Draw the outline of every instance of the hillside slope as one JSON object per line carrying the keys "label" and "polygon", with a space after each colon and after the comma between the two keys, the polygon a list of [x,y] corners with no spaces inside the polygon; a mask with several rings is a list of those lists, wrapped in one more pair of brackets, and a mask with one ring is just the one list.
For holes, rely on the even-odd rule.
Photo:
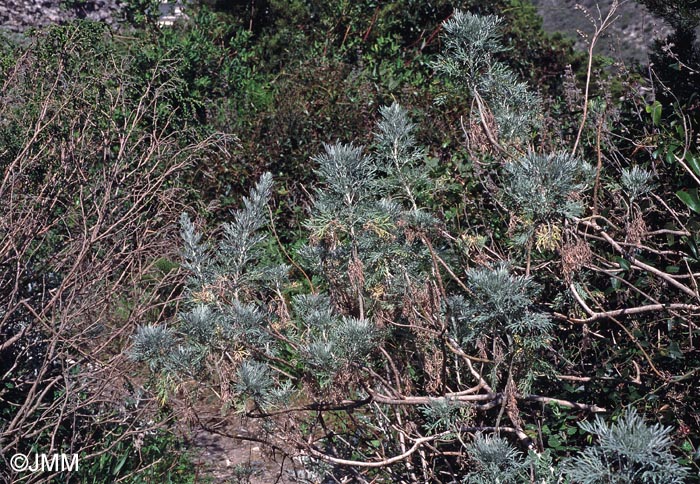
{"label": "hillside slope", "polygon": [[[597,52],[626,60],[634,59],[643,62],[654,39],[663,38],[669,33],[670,29],[664,21],[653,16],[644,6],[632,1],[628,1],[621,4],[618,10],[618,18],[606,34]],[[559,31],[577,39],[577,47],[582,49],[587,47],[586,40],[577,32],[580,31],[588,35],[593,34],[594,28],[583,9],[587,10],[595,20],[598,16],[597,6],[600,5],[600,12],[605,16],[613,2],[609,0],[602,0],[598,2],[594,0],[532,0],[542,17],[544,29],[551,32]],[[584,9],[576,7],[580,4]]]}

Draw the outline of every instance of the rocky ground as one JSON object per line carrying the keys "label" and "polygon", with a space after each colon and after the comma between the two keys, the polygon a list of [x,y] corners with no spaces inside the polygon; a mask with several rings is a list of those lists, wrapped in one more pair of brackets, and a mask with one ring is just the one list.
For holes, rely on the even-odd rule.
{"label": "rocky ground", "polygon": [[122,2],[118,0],[0,0],[0,25],[3,29],[13,32],[21,32],[30,27],[40,27],[56,23],[62,23],[74,19],[87,19],[105,22],[111,24],[115,22],[122,7]]}
{"label": "rocky ground", "polygon": [[[269,454],[259,443],[236,439],[221,433],[198,429],[191,436],[192,445],[190,449],[196,464],[202,469],[202,474],[212,479],[216,482],[245,482],[251,484],[289,484],[300,481],[293,478],[294,472],[292,462],[277,455]],[[245,429],[239,429],[243,432],[250,433]]]}
{"label": "rocky ground", "polygon": [[[624,61],[633,60],[643,62],[647,61],[647,54],[655,39],[664,39],[671,31],[664,21],[651,15],[645,7],[633,1],[621,2],[616,14],[617,18],[602,38],[596,51]],[[608,13],[613,2],[612,0],[532,0],[543,20],[543,28],[550,32],[562,32],[575,39],[577,48],[587,51],[588,41],[594,30],[592,20],[598,20],[600,15],[604,17]]]}
{"label": "rocky ground", "polygon": [[[14,34],[20,33],[31,27],[41,27],[52,24],[59,24],[76,19],[86,19],[105,22],[110,25],[116,25],[122,15],[126,3],[122,0],[0,0],[0,29]],[[183,15],[181,8],[182,0],[164,0],[160,6],[160,25],[170,25]]]}
{"label": "rocky ground", "polygon": [[307,482],[306,475],[297,462],[283,453],[262,445],[256,439],[264,435],[260,422],[244,418],[238,414],[221,415],[212,407],[200,407],[197,411],[197,424],[190,428],[180,428],[180,432],[185,435],[190,455],[198,469],[198,474],[216,482],[258,484],[289,484]]}

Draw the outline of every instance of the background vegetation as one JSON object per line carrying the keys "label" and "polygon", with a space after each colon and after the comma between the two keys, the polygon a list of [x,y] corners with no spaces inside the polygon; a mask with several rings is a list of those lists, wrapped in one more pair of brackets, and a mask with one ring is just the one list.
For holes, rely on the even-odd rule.
{"label": "background vegetation", "polygon": [[[120,31],[81,21],[0,41],[0,372],[0,444],[5,462],[14,452],[80,452],[80,471],[70,474],[12,474],[6,461],[2,477],[13,482],[194,482],[201,477],[183,450],[182,428],[199,425],[198,411],[214,406],[224,419],[239,414],[262,424],[257,440],[294,460],[300,482],[694,482],[698,481],[698,360],[700,167],[697,86],[700,58],[693,35],[699,19],[693,4],[646,5],[671,23],[672,36],[657,45],[650,64],[635,70],[572,48],[573,41],[545,34],[533,5],[519,1],[281,2],[267,1],[198,4],[174,27],[159,27],[154,2],[131,1]],[[604,10],[592,25],[600,35],[615,18]]]}

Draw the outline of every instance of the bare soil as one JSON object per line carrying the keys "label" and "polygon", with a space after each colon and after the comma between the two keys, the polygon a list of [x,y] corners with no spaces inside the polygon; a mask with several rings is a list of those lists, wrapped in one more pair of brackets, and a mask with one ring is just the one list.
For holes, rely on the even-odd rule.
{"label": "bare soil", "polygon": [[[274,452],[258,441],[244,439],[248,437],[254,439],[263,432],[254,423],[237,416],[229,416],[224,418],[209,418],[203,428],[196,428],[190,431],[189,446],[199,470],[199,475],[204,479],[209,479],[212,483],[288,484],[300,482],[294,478],[294,462],[280,452]],[[247,472],[242,472],[245,468],[250,472],[250,476],[246,477]]]}

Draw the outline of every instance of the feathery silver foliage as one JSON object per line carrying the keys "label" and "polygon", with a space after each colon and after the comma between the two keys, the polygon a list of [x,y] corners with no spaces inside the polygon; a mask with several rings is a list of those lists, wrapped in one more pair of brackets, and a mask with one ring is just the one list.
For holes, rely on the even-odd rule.
{"label": "feathery silver foliage", "polygon": [[226,340],[235,341],[241,343],[246,343],[256,348],[263,350],[267,349],[270,342],[271,338],[265,329],[270,318],[256,303],[243,303],[237,300],[233,300],[230,304],[226,306],[224,312],[226,317],[223,319],[222,328],[222,334]]}
{"label": "feathery silver foliage", "polygon": [[164,364],[164,368],[170,375],[185,375],[191,378],[196,378],[203,366],[203,361],[208,353],[208,349],[205,345],[195,344],[193,345],[179,345],[173,350],[169,354]]}
{"label": "feathery silver foliage", "polygon": [[617,421],[609,425],[598,416],[593,422],[584,422],[580,424],[581,428],[597,437],[596,444],[583,450],[576,456],[565,461],[562,466],[566,476],[574,482],[582,484],[596,484],[606,482],[612,482],[622,484],[683,484],[688,476],[688,470],[679,464],[670,450],[673,442],[670,437],[672,429],[659,424],[647,425],[634,407],[628,409]]}
{"label": "feathery silver foliage", "polygon": [[626,195],[632,200],[638,199],[642,196],[645,195],[653,190],[653,173],[652,173],[636,165],[631,168],[632,169],[623,168],[621,175],[621,183]]}
{"label": "feathery silver foliage", "polygon": [[258,257],[260,244],[267,236],[259,230],[266,225],[268,215],[266,209],[272,190],[272,177],[270,173],[264,173],[249,195],[243,199],[244,207],[234,212],[234,218],[232,222],[223,224],[223,237],[219,246],[218,259],[219,263],[228,275],[235,286],[243,282],[243,275],[250,263]]}
{"label": "feathery silver foliage", "polygon": [[360,203],[372,196],[369,184],[375,177],[376,168],[372,159],[363,153],[363,147],[350,144],[337,143],[333,145],[324,144],[325,152],[312,159],[320,165],[316,172],[325,187],[317,192],[320,197],[325,198],[327,192],[340,197],[342,201],[348,208]]}
{"label": "feathery silver foliage", "polygon": [[293,297],[292,302],[295,313],[300,315],[304,323],[313,331],[327,331],[335,323],[336,319],[329,296],[324,294],[300,294]]}
{"label": "feathery silver foliage", "polygon": [[464,407],[459,401],[446,398],[437,398],[431,400],[428,405],[422,405],[419,409],[427,422],[423,425],[429,433],[433,433],[456,429],[456,424],[464,418]]}
{"label": "feathery silver foliage", "polygon": [[[512,354],[520,354],[523,363],[527,368],[538,361],[524,356],[544,347],[548,344],[553,325],[550,319],[546,314],[536,311],[534,307],[534,300],[539,291],[539,287],[531,278],[511,273],[506,264],[501,263],[493,269],[485,268],[474,268],[467,271],[468,285],[471,291],[469,298],[459,295],[448,297],[448,306],[452,327],[452,333],[458,341],[466,345],[474,345],[486,338],[491,338],[499,342]],[[528,379],[522,380],[526,386]],[[527,350],[523,354],[520,350]]]}
{"label": "feathery silver foliage", "polygon": [[[464,88],[479,100],[483,100],[493,115],[498,127],[498,135],[503,139],[525,140],[540,123],[541,103],[539,96],[529,91],[526,84],[518,81],[516,76],[510,68],[495,59],[494,55],[506,50],[502,42],[500,31],[501,18],[492,15],[480,16],[457,10],[448,21],[444,22],[445,38],[445,47],[433,65],[434,69],[458,86]],[[476,118],[486,113],[471,113]]]}
{"label": "feathery silver foliage", "polygon": [[206,344],[211,341],[215,334],[217,327],[218,315],[214,313],[208,305],[200,303],[196,305],[189,311],[180,313],[179,317],[182,323],[181,330],[200,344]]}
{"label": "feathery silver foliage", "polygon": [[147,362],[152,371],[158,371],[165,365],[172,349],[175,347],[176,339],[172,331],[167,326],[161,325],[145,325],[138,328],[135,335],[132,336],[133,343],[130,353],[130,357],[137,361]]}
{"label": "feathery silver foliage", "polygon": [[583,206],[580,200],[581,193],[589,186],[593,176],[593,168],[587,163],[566,153],[544,154],[530,152],[519,158],[506,164],[507,179],[506,194],[520,211],[528,218],[535,221],[549,221],[562,217],[574,217],[582,214]]}
{"label": "feathery silver foliage", "polygon": [[378,167],[385,175],[379,184],[379,188],[390,197],[409,201],[411,206],[415,210],[419,209],[417,198],[420,193],[416,193],[417,188],[423,191],[427,185],[428,179],[425,168],[421,163],[425,156],[425,151],[417,145],[413,132],[415,126],[410,119],[406,110],[395,102],[390,106],[384,106],[379,109],[382,118],[378,124],[378,130],[375,134],[375,139],[377,146],[377,154],[376,158]]}
{"label": "feathery silver foliage", "polygon": [[270,374],[269,368],[266,364],[253,360],[247,360],[242,363],[238,369],[235,388],[237,392],[253,399],[257,404],[263,408],[267,406],[270,393],[273,388],[274,382]]}
{"label": "feathery silver foliage", "polygon": [[197,232],[188,214],[183,212],[180,217],[180,233],[184,246],[182,252],[182,256],[184,260],[183,267],[190,271],[196,283],[202,284],[209,278],[208,262],[210,258],[209,252],[205,244],[201,243],[201,234]]}
{"label": "feathery silver foliage", "polygon": [[520,484],[531,482],[527,475],[528,465],[521,452],[517,450],[506,440],[498,436],[485,436],[479,432],[471,443],[467,445],[465,450],[475,467],[462,480],[463,484]]}

